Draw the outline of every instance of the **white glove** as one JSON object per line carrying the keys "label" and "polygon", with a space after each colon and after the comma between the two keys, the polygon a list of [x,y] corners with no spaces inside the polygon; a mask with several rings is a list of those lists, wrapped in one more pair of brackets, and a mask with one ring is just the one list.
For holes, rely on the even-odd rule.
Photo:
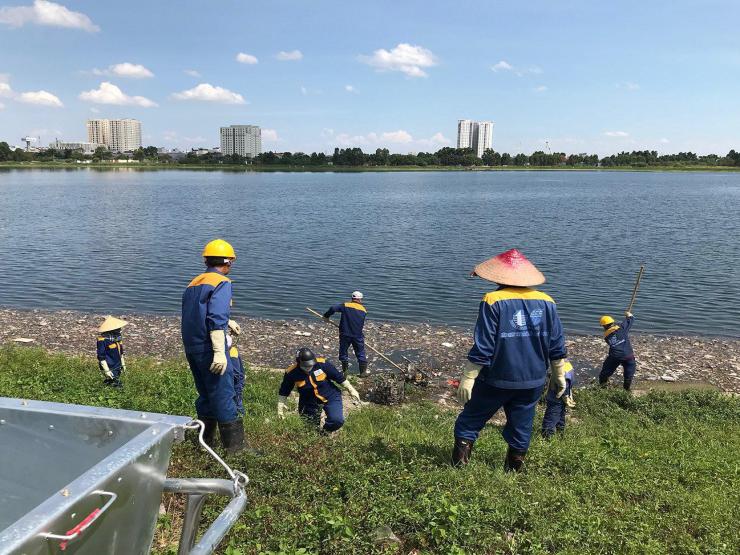
{"label": "white glove", "polygon": [[126,365],[124,357],[122,355],[121,360],[121,371],[124,372],[126,371]]}
{"label": "white glove", "polygon": [[287,404],[288,396],[278,396],[277,410],[278,416],[281,420],[285,418],[285,411],[288,409]]}
{"label": "white glove", "polygon": [[466,361],[460,381],[457,393],[457,397],[459,402],[464,405],[471,397],[473,386],[477,377],[479,374],[482,367],[469,361]]}
{"label": "white glove", "polygon": [[241,329],[238,323],[233,320],[229,320],[228,323],[228,327],[232,334],[236,336],[239,336],[241,332]]}
{"label": "white glove", "polygon": [[210,367],[210,371],[215,374],[223,375],[225,373],[227,366],[227,360],[225,351],[226,345],[225,333],[224,330],[214,330],[210,332],[210,336],[213,352],[213,359]]}
{"label": "white glove", "polygon": [[105,360],[100,360],[99,363],[99,367],[101,372],[105,377],[109,379],[113,379],[114,377],[113,373],[111,372],[107,363]]}
{"label": "white glove", "polygon": [[349,381],[350,380],[346,380],[340,384],[350,395],[353,400],[357,403],[361,403],[361,399],[359,394]]}
{"label": "white glove", "polygon": [[553,388],[556,392],[556,398],[561,398],[567,389],[567,385],[565,376],[566,372],[565,367],[565,359],[558,359],[556,360],[551,360],[550,362],[552,370],[551,379]]}

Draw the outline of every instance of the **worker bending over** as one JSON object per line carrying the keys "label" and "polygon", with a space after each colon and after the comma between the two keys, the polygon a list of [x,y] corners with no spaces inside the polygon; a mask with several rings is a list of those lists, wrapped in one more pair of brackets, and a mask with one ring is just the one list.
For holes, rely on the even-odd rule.
{"label": "worker bending over", "polygon": [[564,370],[565,370],[566,390],[562,397],[557,398],[558,387],[554,380],[551,380],[546,394],[546,407],[542,424],[542,434],[543,438],[548,439],[552,437],[556,431],[563,433],[566,425],[566,417],[567,409],[575,406],[572,397],[572,389],[574,378],[573,366],[570,362],[566,360]]}
{"label": "worker bending over", "polygon": [[122,328],[128,324],[126,321],[108,315],[98,329],[99,335],[97,338],[97,356],[99,368],[105,379],[103,384],[113,387],[122,387],[121,376],[126,369],[122,339]]}
{"label": "worker bending over", "polygon": [[625,312],[625,318],[618,326],[612,317],[608,315],[601,316],[600,323],[604,330],[604,338],[609,347],[608,354],[603,363],[599,378],[599,384],[605,386],[620,364],[623,368],[623,388],[629,392],[636,369],[636,361],[629,337],[629,333],[634,321],[634,315],[630,312]]}
{"label": "worker bending over", "polygon": [[182,302],[182,337],[186,356],[199,395],[195,404],[198,418],[205,423],[204,440],[213,447],[215,432],[218,426],[222,445],[229,454],[242,450],[244,446],[244,436],[243,423],[235,403],[234,368],[227,355],[226,330],[233,329],[239,332],[239,326],[229,318],[232,299],[232,285],[228,275],[236,258],[233,247],[225,241],[218,239],[207,243],[202,254],[207,270],[192,280],[183,293]]}
{"label": "worker bending over", "polygon": [[365,350],[363,330],[367,311],[362,302],[363,294],[359,291],[353,291],[350,302],[334,305],[322,315],[328,319],[337,311],[341,314],[339,326],[339,357],[342,367],[342,372],[346,376],[348,371],[349,361],[348,349],[351,344],[358,362],[360,375],[367,375],[367,360]]}
{"label": "worker bending over", "polygon": [[339,430],[344,424],[342,397],[341,393],[335,382],[347,390],[354,401],[360,403],[359,394],[343,374],[338,371],[335,366],[322,357],[316,357],[312,350],[304,347],[298,350],[295,360],[291,366],[286,370],[280,387],[277,408],[278,416],[284,419],[288,397],[294,388],[298,389],[299,399],[298,412],[305,419],[316,426],[320,426],[321,415],[322,409],[326,415],[325,423],[321,431],[326,434]]}
{"label": "worker bending over", "polygon": [[452,464],[459,467],[468,463],[474,443],[488,420],[503,406],[507,421],[503,431],[503,436],[508,445],[504,466],[505,471],[521,471],[530,442],[536,405],[542,393],[549,364],[556,389],[556,398],[560,398],[566,391],[565,366],[566,349],[562,326],[553,298],[531,287],[544,283],[545,278],[533,264],[518,250],[512,249],[477,265],[471,274],[500,285],[498,289],[483,296],[474,333],[474,344],[469,353],[458,390],[458,400],[465,405],[457,419],[454,429],[455,442],[452,457]]}

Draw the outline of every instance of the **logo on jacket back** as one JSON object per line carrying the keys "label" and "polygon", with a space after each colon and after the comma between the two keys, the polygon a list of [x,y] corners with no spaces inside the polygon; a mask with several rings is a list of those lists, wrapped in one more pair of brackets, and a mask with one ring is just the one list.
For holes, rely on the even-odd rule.
{"label": "logo on jacket back", "polygon": [[522,330],[526,329],[531,325],[532,327],[536,327],[540,324],[543,314],[543,309],[537,309],[530,312],[528,318],[524,311],[520,309],[515,313],[510,321],[514,328],[518,330]]}

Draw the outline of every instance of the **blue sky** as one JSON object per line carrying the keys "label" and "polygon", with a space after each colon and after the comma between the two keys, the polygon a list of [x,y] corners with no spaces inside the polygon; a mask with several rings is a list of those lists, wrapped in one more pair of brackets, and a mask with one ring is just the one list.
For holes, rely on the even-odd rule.
{"label": "blue sky", "polygon": [[331,151],[336,146],[359,146],[368,151],[383,145],[396,152],[430,151],[454,142],[458,118],[494,120],[494,149],[511,152],[541,150],[548,140],[553,151],[612,153],[626,148],[725,153],[740,146],[740,3],[735,0],[502,2],[492,1],[378,1],[367,3],[328,0],[212,1],[86,1],[2,0],[0,6],[0,139],[18,145],[21,135],[40,135],[43,145],[56,138],[85,140],[85,120],[90,117],[134,117],[142,121],[145,144],[183,148],[217,145],[219,125],[258,124],[265,130],[263,148],[276,150]]}

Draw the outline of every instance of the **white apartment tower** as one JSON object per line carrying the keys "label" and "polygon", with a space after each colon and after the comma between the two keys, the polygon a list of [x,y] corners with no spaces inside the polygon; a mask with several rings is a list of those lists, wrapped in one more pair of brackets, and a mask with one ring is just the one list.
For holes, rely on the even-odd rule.
{"label": "white apartment tower", "polygon": [[112,152],[124,152],[136,150],[142,146],[141,131],[141,124],[138,120],[132,119],[94,119],[87,121],[88,142],[92,143],[96,143],[104,145]]}
{"label": "white apartment tower", "polygon": [[471,148],[476,154],[479,159],[487,149],[492,149],[493,145],[492,140],[492,136],[494,123],[490,121],[483,121],[479,122],[470,120],[458,120],[457,148]]}
{"label": "white apartment tower", "polygon": [[249,125],[231,125],[230,127],[220,127],[220,147],[222,155],[231,155],[236,154],[245,157],[251,158],[255,157],[262,152],[261,137],[261,130],[259,126]]}

